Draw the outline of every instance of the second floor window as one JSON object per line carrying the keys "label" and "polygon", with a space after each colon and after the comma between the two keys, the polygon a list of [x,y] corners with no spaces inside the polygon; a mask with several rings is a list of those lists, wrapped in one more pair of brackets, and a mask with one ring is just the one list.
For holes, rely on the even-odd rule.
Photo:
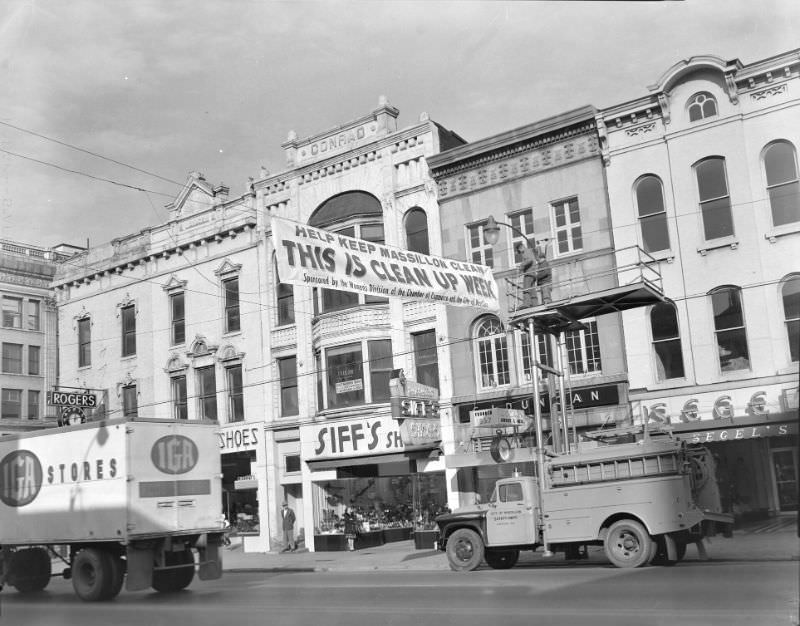
{"label": "second floor window", "polygon": [[656,361],[657,377],[660,381],[684,377],[684,371],[681,342],[676,308],[672,303],[664,302],[654,306],[650,314],[651,330]]}
{"label": "second floor window", "polygon": [[[530,336],[528,330],[524,328],[520,334],[521,338],[523,373],[523,378],[526,383],[532,381],[533,364],[531,360],[530,341]],[[536,355],[538,362],[549,366],[554,367],[551,351],[549,337],[543,333],[536,334],[536,342],[537,346]],[[542,378],[542,371],[538,373]]]}
{"label": "second floor window", "polygon": [[533,213],[532,209],[527,209],[522,211],[509,215],[509,222],[512,227],[511,232],[512,240],[512,244],[511,248],[514,254],[514,264],[519,264],[522,260],[522,255],[517,244],[522,244],[523,248],[528,247],[529,241],[533,241],[534,237],[533,220]]}
{"label": "second floor window", "polygon": [[472,262],[494,268],[493,251],[492,245],[485,240],[484,233],[484,228],[486,222],[475,224],[467,225],[467,255]]}
{"label": "second floor window", "polygon": [[22,327],[22,299],[3,296],[2,303],[2,323],[4,328],[16,328],[18,329]]}
{"label": "second floor window", "polygon": [[28,390],[28,410],[27,415],[29,419],[38,419],[40,416],[40,392],[37,390]]}
{"label": "second floor window", "polygon": [[695,166],[695,170],[699,193],[700,207],[704,231],[705,241],[734,235],[732,214],[726,174],[725,159],[721,157],[712,157],[702,161]]}
{"label": "second floor window", "polygon": [[412,335],[416,376],[416,382],[432,387],[439,388],[439,384],[438,361],[435,330],[434,329],[417,333]]}
{"label": "second floor window", "polygon": [[565,331],[565,342],[570,373],[574,375],[597,373],[602,372],[599,338],[596,320],[584,321],[585,329]]}
{"label": "second floor window", "polygon": [[670,246],[666,212],[664,202],[663,189],[660,178],[653,175],[645,175],[635,183],[635,197],[644,250],[649,253],[668,250]]}
{"label": "second floor window", "polygon": [[28,348],[28,375],[40,375],[41,371],[40,362],[40,347],[31,345]]}
{"label": "second floor window", "polygon": [[566,254],[583,249],[582,232],[580,210],[577,197],[566,200],[552,203],[555,240],[558,254]]}
{"label": "second floor window", "polygon": [[170,304],[171,336],[171,345],[177,345],[185,343],[185,301],[183,292],[174,293],[169,296]]}
{"label": "second floor window", "polygon": [[22,415],[22,390],[4,388],[2,391],[2,419],[21,419]]}
{"label": "second floor window", "polygon": [[786,329],[789,343],[790,357],[792,362],[796,362],[800,360],[800,276],[793,276],[782,285],[782,299]]}
{"label": "second floor window", "polygon": [[137,385],[127,385],[122,387],[123,413],[124,417],[132,417],[138,415],[138,410]]}
{"label": "second floor window", "polygon": [[776,141],[768,146],[764,153],[763,161],[767,184],[767,191],[770,203],[773,226],[779,226],[800,221],[800,184],[795,149],[791,143],[784,141]]}
{"label": "second floor window", "polygon": [[39,331],[41,328],[40,315],[41,303],[37,300],[29,300],[27,304],[28,306],[28,330]]}
{"label": "second floor window", "polygon": [[477,370],[479,388],[484,390],[510,384],[509,360],[506,333],[499,319],[495,317],[486,317],[476,326],[474,334],[475,349],[477,360]]}
{"label": "second floor window", "polygon": [[372,402],[388,402],[390,393],[389,388],[389,383],[393,366],[391,340],[387,339],[385,340],[376,340],[368,342],[368,349]]}
{"label": "second floor window", "polygon": [[4,343],[2,345],[2,372],[12,374],[22,374],[22,358],[23,348],[22,344]]}
{"label": "second floor window", "polygon": [[281,417],[294,416],[299,414],[298,393],[297,368],[297,361],[296,356],[292,356],[277,359],[280,385],[280,405]]}
{"label": "second floor window", "polygon": [[[322,296],[322,312],[336,311],[358,306],[362,300],[365,303],[381,303],[388,302],[387,298],[367,295],[362,296],[354,292],[322,288],[321,292]],[[384,229],[383,223],[364,223],[333,230],[332,232],[350,237],[381,244],[385,242]]]}
{"label": "second floor window", "polygon": [[243,387],[242,370],[241,365],[238,365],[226,368],[227,385],[228,389],[229,410],[228,421],[233,422],[244,421]]}
{"label": "second floor window", "polygon": [[238,332],[240,329],[240,315],[239,292],[239,278],[235,277],[223,281],[225,305],[225,333]]}
{"label": "second floor window", "polygon": [[78,367],[85,367],[91,365],[91,318],[86,318],[78,320]]}
{"label": "second floor window", "polygon": [[214,365],[196,369],[197,382],[198,415],[200,419],[217,421],[216,385]]}
{"label": "second floor window", "polygon": [[710,294],[714,320],[714,325],[719,362],[721,371],[726,372],[749,369],[750,365],[749,353],[741,301],[741,291],[735,287],[725,287],[716,290]]}
{"label": "second floor window", "polygon": [[136,355],[136,313],[134,304],[121,308],[122,332],[122,357]]}
{"label": "second floor window", "polygon": [[275,279],[277,285],[276,292],[278,325],[282,325],[293,324],[295,321],[293,285],[280,282],[278,271],[277,263],[273,263]]}
{"label": "second floor window", "polygon": [[187,420],[188,416],[187,393],[186,376],[182,375],[180,376],[175,376],[170,379],[171,394],[173,409],[173,418],[177,420]]}

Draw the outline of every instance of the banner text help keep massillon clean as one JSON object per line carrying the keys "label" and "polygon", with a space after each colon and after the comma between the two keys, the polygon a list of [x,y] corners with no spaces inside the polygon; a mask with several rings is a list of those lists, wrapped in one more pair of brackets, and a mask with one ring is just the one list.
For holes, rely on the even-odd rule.
{"label": "banner text help keep massillon clean", "polygon": [[499,310],[497,286],[490,267],[411,252],[326,231],[272,216],[271,225],[281,283],[312,286],[362,293],[366,295],[436,301],[451,305],[481,308],[495,311]]}

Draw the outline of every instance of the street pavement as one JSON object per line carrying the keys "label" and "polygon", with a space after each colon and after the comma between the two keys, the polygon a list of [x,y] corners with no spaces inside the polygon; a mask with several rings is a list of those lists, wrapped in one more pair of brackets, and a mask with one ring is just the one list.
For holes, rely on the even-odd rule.
{"label": "street pavement", "polygon": [[[378,570],[450,571],[445,553],[434,550],[416,550],[413,541],[403,541],[351,552],[313,552],[303,549],[293,552],[244,553],[237,542],[223,549],[223,569],[227,572],[263,571],[268,572],[325,572],[329,571],[352,572]],[[708,560],[715,561],[800,561],[800,540],[797,529],[798,519],[796,513],[751,523],[734,531],[733,537],[725,538],[721,535],[707,539],[705,544]],[[517,567],[538,564],[567,565],[561,553],[545,559],[540,550],[534,553],[522,551]],[[589,562],[607,563],[601,546],[589,546]],[[689,545],[683,562],[702,560],[695,546]]]}

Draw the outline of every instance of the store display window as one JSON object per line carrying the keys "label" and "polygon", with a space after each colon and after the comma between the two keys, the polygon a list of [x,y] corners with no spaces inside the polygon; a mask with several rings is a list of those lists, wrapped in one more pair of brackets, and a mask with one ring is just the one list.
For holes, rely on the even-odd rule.
{"label": "store display window", "polygon": [[[350,476],[313,483],[314,521],[317,549],[328,550],[346,549],[344,540],[346,529],[351,532],[354,525],[357,530],[356,548],[409,539],[413,532],[435,529],[435,517],[446,511],[447,498],[445,476],[443,471],[425,474],[410,474],[390,476]],[[351,468],[363,470],[367,468]]]}

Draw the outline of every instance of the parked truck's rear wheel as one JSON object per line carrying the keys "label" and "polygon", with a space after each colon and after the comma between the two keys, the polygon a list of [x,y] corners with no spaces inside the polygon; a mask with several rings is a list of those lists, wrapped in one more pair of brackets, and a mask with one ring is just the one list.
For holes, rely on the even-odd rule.
{"label": "parked truck's rear wheel", "polygon": [[485,552],[485,559],[487,564],[494,569],[509,569],[516,565],[519,558],[519,550],[515,549],[503,550],[499,550],[487,549]]}
{"label": "parked truck's rear wheel", "polygon": [[655,544],[642,524],[634,520],[624,519],[613,523],[609,529],[605,539],[604,545],[606,556],[613,565],[620,568],[631,568],[643,566],[649,562]]}
{"label": "parked truck's rear wheel", "polygon": [[455,531],[448,537],[446,545],[446,551],[450,567],[453,571],[471,571],[477,568],[481,563],[484,557],[484,545],[478,533],[470,529],[466,529],[462,528]]}
{"label": "parked truck's rear wheel", "polygon": [[112,556],[104,550],[96,548],[83,548],[74,557],[71,570],[73,587],[77,596],[86,601],[97,601],[109,599],[114,577],[112,562]]}
{"label": "parked truck's rear wheel", "polygon": [[43,590],[48,584],[52,573],[50,557],[46,549],[39,547],[15,551],[11,559],[9,582],[21,593],[31,593]]}
{"label": "parked truck's rear wheel", "polygon": [[127,562],[117,555],[109,554],[109,561],[111,568],[111,574],[109,588],[105,599],[111,599],[117,596],[121,590],[124,580]]}
{"label": "parked truck's rear wheel", "polygon": [[185,588],[192,582],[195,572],[195,565],[192,550],[188,549],[181,552],[169,552],[165,553],[165,565],[169,566],[186,565],[183,567],[173,569],[153,571],[152,587],[157,591],[162,592],[174,592],[179,591]]}

